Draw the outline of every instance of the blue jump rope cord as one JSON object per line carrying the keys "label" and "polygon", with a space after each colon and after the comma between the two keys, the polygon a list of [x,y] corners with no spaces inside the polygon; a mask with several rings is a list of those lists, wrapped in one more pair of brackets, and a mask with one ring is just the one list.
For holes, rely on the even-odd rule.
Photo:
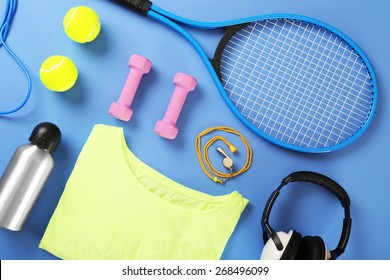
{"label": "blue jump rope cord", "polygon": [[4,48],[12,57],[18,64],[21,68],[25,74],[28,82],[28,87],[26,95],[23,101],[15,108],[11,110],[0,111],[0,115],[10,114],[15,112],[21,109],[27,102],[30,97],[32,88],[32,83],[30,75],[26,68],[23,64],[13,52],[5,43],[10,27],[12,20],[16,11],[17,4],[17,0],[7,0],[5,11],[3,18],[1,21],[0,30],[0,49],[3,45]]}

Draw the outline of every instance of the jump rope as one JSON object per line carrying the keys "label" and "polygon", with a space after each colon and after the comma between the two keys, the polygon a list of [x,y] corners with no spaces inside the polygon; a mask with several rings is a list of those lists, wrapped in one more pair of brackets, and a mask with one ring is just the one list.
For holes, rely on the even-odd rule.
{"label": "jump rope", "polygon": [[28,71],[24,65],[10,48],[6,44],[5,42],[9,32],[12,21],[16,11],[17,5],[17,0],[7,0],[5,10],[3,17],[1,21],[0,30],[0,50],[2,46],[11,56],[20,67],[24,73],[27,79],[28,85],[27,91],[24,99],[19,105],[12,109],[8,110],[0,110],[0,115],[4,115],[9,114],[16,112],[22,108],[26,104],[30,97],[32,88],[32,83],[30,75]]}

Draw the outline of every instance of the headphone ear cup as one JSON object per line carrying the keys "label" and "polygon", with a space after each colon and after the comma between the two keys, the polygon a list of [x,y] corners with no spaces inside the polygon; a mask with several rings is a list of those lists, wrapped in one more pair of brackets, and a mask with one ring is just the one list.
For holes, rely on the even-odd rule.
{"label": "headphone ear cup", "polygon": [[279,251],[276,247],[274,241],[270,237],[264,246],[260,259],[263,260],[277,260],[290,259],[291,257],[296,255],[301,239],[301,235],[295,231],[291,230],[287,233],[281,231],[276,233],[280,240],[283,246],[283,249]]}
{"label": "headphone ear cup", "polygon": [[280,259],[281,260],[292,260],[296,259],[297,254],[299,250],[301,244],[302,238],[301,234],[297,232],[294,230],[292,230],[291,238],[285,246],[284,251]]}
{"label": "headphone ear cup", "polygon": [[329,259],[328,256],[328,250],[327,250],[324,242],[323,239],[317,236],[306,236],[302,238],[302,241],[296,257],[297,260],[324,260]]}

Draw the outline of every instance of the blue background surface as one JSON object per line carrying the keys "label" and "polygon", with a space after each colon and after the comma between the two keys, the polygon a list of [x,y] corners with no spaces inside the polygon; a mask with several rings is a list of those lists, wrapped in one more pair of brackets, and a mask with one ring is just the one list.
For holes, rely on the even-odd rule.
{"label": "blue background surface", "polygon": [[[201,21],[220,21],[273,13],[291,13],[311,17],[327,23],[340,30],[353,40],[369,58],[377,75],[379,90],[378,110],[374,120],[364,135],[351,145],[336,152],[324,154],[306,154],[287,150],[272,144],[257,136],[238,121],[225,104],[197,52],[183,37],[167,27],[150,19],[139,16],[108,0],[64,1],[41,0],[37,1],[20,1],[7,42],[29,69],[33,82],[32,97],[22,110],[12,115],[0,117],[0,173],[2,173],[17,146],[26,143],[33,127],[43,121],[51,121],[61,128],[63,135],[62,143],[55,154],[56,166],[45,187],[23,230],[18,233],[0,229],[0,259],[54,259],[52,255],[37,247],[59,199],[76,160],[94,124],[101,123],[123,127],[128,145],[135,155],[152,167],[176,181],[194,189],[215,195],[224,194],[236,190],[250,200],[223,254],[223,259],[259,259],[263,245],[260,218],[267,199],[283,177],[294,171],[309,170],[322,173],[334,179],[346,189],[351,198],[352,232],[346,251],[339,259],[390,259],[390,222],[387,216],[390,212],[388,175],[389,167],[390,110],[385,109],[390,106],[390,55],[388,49],[390,43],[388,13],[390,9],[390,2],[385,0],[327,0],[258,0],[236,1],[229,0],[153,1],[157,6],[184,17]],[[324,190],[308,183],[282,190],[271,216],[271,225],[278,230],[294,229],[305,235],[320,235],[331,250],[336,246],[341,230],[343,212],[338,201]],[[248,172],[230,181],[224,186],[215,184],[206,177],[199,166],[194,149],[194,140],[200,131],[216,125],[230,126],[240,131],[250,142],[254,151],[253,165]],[[172,141],[157,136],[153,131],[156,121],[162,118],[173,91],[173,78],[176,72],[185,72],[197,78],[199,87],[189,95],[177,124],[180,130],[177,138]],[[132,105],[134,117],[127,123],[115,119],[108,114],[109,105],[117,100],[129,71],[127,64],[130,54],[139,54],[149,58],[153,63],[152,71],[144,77]],[[75,86],[66,93],[49,92],[39,81],[39,67],[47,57],[56,54],[69,56],[78,66],[79,78]],[[64,34],[61,21],[69,8],[83,4],[92,8],[100,15],[102,27],[99,37],[91,43],[84,45],[73,42]],[[2,47],[0,51],[0,111],[14,106],[22,99],[27,86],[24,75]],[[191,30],[211,56],[222,33]],[[216,164],[220,158],[214,151],[212,156]],[[0,0],[1,15],[6,1]],[[243,161],[244,149],[241,153],[238,162]],[[239,141],[229,138],[240,147]]]}

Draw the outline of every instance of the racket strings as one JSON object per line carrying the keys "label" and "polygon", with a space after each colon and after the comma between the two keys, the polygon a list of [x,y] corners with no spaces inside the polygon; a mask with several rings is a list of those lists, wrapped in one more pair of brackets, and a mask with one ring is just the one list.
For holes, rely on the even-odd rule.
{"label": "racket strings", "polygon": [[[236,37],[237,42],[231,41],[232,45],[227,45],[226,52],[233,54],[237,47],[242,48],[243,44],[247,44],[245,39],[250,39],[247,41],[251,41],[251,36],[252,32],[249,33],[247,30],[243,30],[241,37],[244,39]],[[274,59],[274,60],[278,59],[280,55],[275,51],[277,45],[273,43],[272,48],[268,47],[270,36],[264,44],[264,50],[267,50],[268,55]],[[337,57],[341,57],[337,52],[330,49],[328,58],[329,57],[333,63]],[[348,51],[349,55],[354,56],[348,60],[356,66],[356,59],[360,58],[356,53]],[[321,45],[317,44],[317,50],[313,49],[309,49],[312,53],[314,51],[317,52],[309,56],[312,58],[315,59],[315,54],[322,55],[322,51],[321,54],[318,49]],[[356,70],[348,64],[344,64],[349,71],[355,72],[354,75],[360,75],[359,71]],[[291,50],[296,51],[299,49],[296,47],[290,46],[290,54],[295,54]],[[332,63],[330,63],[326,61],[322,61],[326,67],[327,66],[332,67]],[[306,67],[297,58],[295,61],[299,66],[300,63],[302,67]],[[365,77],[360,77],[361,83],[366,81]],[[306,37],[301,34],[300,38],[305,40],[308,42]],[[254,48],[260,37],[257,37],[257,41],[252,44]],[[234,63],[240,63],[240,60],[233,59]],[[275,31],[269,27],[264,27],[272,32]],[[237,55],[245,56],[245,53],[239,53]],[[313,66],[313,70],[318,72],[317,68]],[[335,37],[335,40],[339,39],[331,33],[330,35]],[[331,54],[335,56],[335,59],[331,59]],[[304,56],[301,54],[299,54],[299,58],[302,58]],[[296,23],[292,23],[291,26],[297,25]],[[247,58],[253,58],[249,54]],[[316,28],[313,24],[311,28]],[[229,52],[229,47],[233,51]],[[256,27],[252,27],[251,29],[256,29]],[[318,37],[318,34],[312,33],[315,35]],[[296,32],[294,35],[297,36]],[[346,47],[348,45],[343,45]],[[303,50],[298,50],[301,52]],[[319,72],[315,74],[320,74]],[[329,43],[329,40],[326,41]],[[276,24],[273,25],[276,26]],[[237,34],[240,35],[240,33]],[[279,38],[276,39],[279,40]],[[284,57],[287,58],[287,56]],[[245,50],[245,45],[244,48]],[[249,62],[251,61],[246,61]]]}
{"label": "racket strings", "polygon": [[226,46],[222,55],[221,66],[222,81],[230,99],[239,111],[254,125],[269,135],[284,142],[307,147],[331,146],[347,139],[359,129],[367,118],[372,103],[371,78],[360,56],[344,41],[332,33],[313,24],[309,24],[302,21],[284,20],[269,20],[260,23],[255,22],[235,34]]}
{"label": "racket strings", "polygon": [[[304,66],[303,63],[298,62],[298,64],[302,64],[302,66]],[[252,73],[248,73],[248,74],[253,76]],[[257,72],[256,75],[260,74],[261,73]],[[318,74],[322,74],[320,73],[314,73],[318,75]],[[283,64],[280,64],[280,66],[283,66]],[[313,69],[316,71],[319,71],[315,69]],[[284,59],[283,62],[286,62]],[[287,56],[284,57],[287,58]],[[311,57],[314,58],[314,56]],[[252,65],[255,66],[257,65]],[[244,69],[246,68],[241,68]],[[255,69],[254,67],[253,69]],[[324,67],[323,69],[325,69]],[[302,79],[301,81],[303,81]]]}
{"label": "racket strings", "polygon": [[[300,80],[303,81],[303,80],[304,79]],[[311,85],[306,85],[309,86]],[[274,79],[273,81],[275,81]],[[282,78],[283,80],[283,77]],[[286,84],[287,86],[287,83]],[[244,90],[245,90],[245,89],[244,88]]]}
{"label": "racket strings", "polygon": [[[303,123],[308,123],[307,127],[311,127],[315,125],[314,120],[316,120],[315,118],[311,118],[311,120],[309,120],[310,115],[307,114],[303,117],[303,112],[302,110],[298,117],[303,118],[303,119]],[[308,99],[302,99],[300,100],[304,100],[304,106],[308,108],[310,112],[313,108],[313,106],[316,102],[316,99],[312,102],[310,102],[310,98],[306,98]],[[304,87],[302,87],[302,82],[305,81],[306,77],[309,73],[306,69],[301,68],[302,71],[303,69],[303,75],[298,78],[300,78],[300,82],[298,88],[300,88],[304,89]],[[304,62],[303,61],[302,65],[312,64],[315,56],[311,56],[311,57],[308,56]],[[314,86],[318,81],[321,73],[317,73],[313,81]],[[309,82],[307,84],[307,90],[306,92],[315,90]],[[317,99],[319,103],[322,103],[324,98],[323,99],[324,95],[320,96],[316,95]],[[309,137],[310,141],[310,142],[314,140],[316,138],[310,137],[310,135],[306,133],[307,134],[303,134],[304,137]],[[322,136],[324,132],[323,128],[321,133],[320,131],[320,137],[318,137],[316,145],[317,144],[321,141],[318,140],[321,139],[321,134]],[[321,116],[318,120],[316,129],[317,128],[319,127],[319,124],[322,120],[323,115],[321,115]],[[316,31],[314,41],[319,36],[318,33],[320,33]],[[316,45],[318,46],[314,50],[313,48],[315,54],[316,52],[317,54],[319,45]],[[304,33],[306,32],[309,25],[307,25],[306,24]],[[299,49],[293,47],[294,51],[295,56],[295,52]],[[298,133],[298,134],[302,133],[302,128],[304,127],[301,127],[301,128]],[[298,39],[300,39],[299,43],[301,43],[303,36],[302,36]],[[327,123],[329,120],[329,116],[332,116],[332,113],[328,115]],[[311,26],[311,32],[310,30],[311,33],[314,27],[314,26]],[[296,123],[294,128],[292,129],[296,128],[297,123]],[[320,144],[326,145],[326,143],[322,143]],[[310,61],[307,60],[307,58],[310,58]],[[296,69],[298,64],[297,63],[295,67]],[[329,41],[325,43],[327,44],[331,41]],[[321,69],[322,73],[324,69]],[[322,83],[322,85],[324,81],[323,79]],[[331,128],[334,129],[334,126]],[[321,84],[319,87],[321,88]],[[325,93],[327,90],[326,88]],[[291,121],[290,119],[289,124]],[[306,43],[305,46],[306,48]]]}

